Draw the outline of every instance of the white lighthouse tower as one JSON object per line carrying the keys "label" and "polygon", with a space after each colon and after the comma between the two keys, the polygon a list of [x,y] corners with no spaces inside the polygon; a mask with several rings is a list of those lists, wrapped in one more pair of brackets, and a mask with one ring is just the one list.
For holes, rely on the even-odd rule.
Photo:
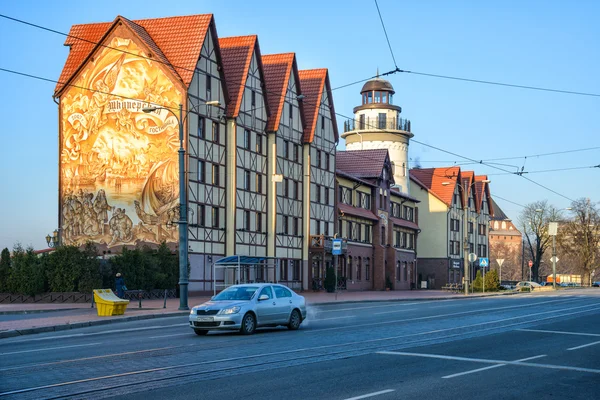
{"label": "white lighthouse tower", "polygon": [[394,181],[400,191],[405,193],[409,193],[408,160],[408,147],[410,138],[414,136],[411,132],[410,121],[400,118],[401,107],[393,104],[394,89],[390,82],[377,76],[378,77],[366,82],[361,90],[362,104],[354,108],[354,121],[345,121],[343,137],[346,141],[346,150],[388,149],[393,168]]}

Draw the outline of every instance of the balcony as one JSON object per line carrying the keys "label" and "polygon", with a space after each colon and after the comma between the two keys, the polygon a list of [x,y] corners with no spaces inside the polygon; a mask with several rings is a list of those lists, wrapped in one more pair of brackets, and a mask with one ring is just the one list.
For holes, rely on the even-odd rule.
{"label": "balcony", "polygon": [[411,124],[410,120],[401,118],[387,118],[381,119],[376,117],[374,118],[367,118],[362,121],[360,120],[349,120],[344,122],[344,133],[359,130],[399,130],[411,133]]}

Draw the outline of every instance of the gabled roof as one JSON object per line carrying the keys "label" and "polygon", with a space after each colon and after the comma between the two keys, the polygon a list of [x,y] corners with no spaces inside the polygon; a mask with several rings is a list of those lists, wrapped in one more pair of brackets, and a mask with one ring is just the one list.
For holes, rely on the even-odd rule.
{"label": "gabled roof", "polygon": [[475,176],[475,185],[476,210],[478,214],[482,207],[484,195],[487,199],[490,216],[494,216],[494,210],[492,206],[492,200],[489,187],[489,183],[483,181],[488,179],[487,175],[482,175],[478,176]]}
{"label": "gabled roof", "polygon": [[[131,28],[150,49],[154,52],[152,56],[160,62],[167,62],[167,66],[172,69],[187,88],[191,83],[205,37],[209,27],[216,40],[217,36],[212,14],[171,17],[130,21],[123,17],[119,16],[111,23],[101,23],[73,25],[65,42],[65,46],[70,46],[70,51],[55,90],[55,96],[59,96],[63,89],[77,73],[96,48],[107,46],[102,44],[103,40],[118,23],[122,22]],[[216,52],[219,59],[220,52],[217,45]]]}
{"label": "gabled roof", "polygon": [[414,222],[397,218],[393,217],[389,217],[389,220],[395,225],[407,228],[418,230],[419,228],[418,224],[414,223]]}
{"label": "gabled roof", "polygon": [[[248,36],[243,36],[220,38],[219,41],[227,86],[230,97],[226,112],[228,117],[234,118],[238,116],[242,101],[245,87],[252,59],[252,55],[255,54],[261,79],[261,83],[264,92],[266,91],[264,85],[264,75],[258,39],[256,35],[250,35]],[[265,96],[265,106],[267,110],[267,116],[269,113],[267,98]]]}
{"label": "gabled roof", "polygon": [[301,83],[302,93],[305,97],[303,100],[305,121],[303,143],[312,143],[317,128],[319,112],[324,91],[327,91],[327,95],[330,105],[329,107],[332,120],[335,139],[338,143],[339,137],[335,112],[333,104],[332,94],[327,69],[323,68],[322,69],[300,70],[299,75]]}
{"label": "gabled roof", "polygon": [[[263,55],[262,60],[264,71],[267,94],[267,100],[271,108],[271,114],[268,120],[266,131],[271,132],[275,132],[278,130],[285,101],[286,94],[290,77],[292,73],[294,74],[298,95],[301,94],[300,85],[300,81],[295,57],[295,53],[285,53],[281,54]],[[300,117],[304,125],[304,112],[302,102],[299,102],[300,112]]]}
{"label": "gabled roof", "polygon": [[341,213],[376,221],[380,220],[372,211],[365,209],[349,205],[342,203],[338,203],[338,208]]}
{"label": "gabled roof", "polygon": [[507,221],[511,221],[511,220],[503,211],[495,201],[492,197],[490,207],[490,211],[493,210],[493,215],[492,220],[496,220],[503,221],[501,220]]}
{"label": "gabled roof", "polygon": [[[449,207],[452,207],[452,200],[456,185],[461,177],[460,167],[454,166],[455,167],[439,168],[415,169],[410,169],[409,174],[411,179],[420,186],[427,190]],[[444,181],[451,183],[447,185],[443,185]]]}
{"label": "gabled roof", "polygon": [[341,151],[336,152],[336,170],[340,170],[350,175],[360,178],[379,178],[381,175],[386,162],[389,161],[388,149],[374,149],[372,150],[363,150]]}

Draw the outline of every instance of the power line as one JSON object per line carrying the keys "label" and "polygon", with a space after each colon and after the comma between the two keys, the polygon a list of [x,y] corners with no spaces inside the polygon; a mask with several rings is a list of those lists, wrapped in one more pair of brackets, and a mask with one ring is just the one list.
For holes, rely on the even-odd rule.
{"label": "power line", "polygon": [[395,68],[398,69],[398,68],[394,54],[390,43],[389,39],[381,13],[378,5],[377,0],[374,0],[381,23],[384,32],[388,45],[394,64]]}
{"label": "power line", "polygon": [[438,78],[484,84],[516,88],[532,90],[549,92],[585,96],[596,97],[600,97],[600,94],[583,92],[564,90],[532,86],[522,85],[491,81],[466,78],[435,74],[426,73],[414,71],[404,70],[398,70],[398,72],[406,73],[415,75],[419,75]]}
{"label": "power line", "polygon": [[553,172],[560,172],[572,170],[588,169],[595,168],[599,168],[600,166],[600,165],[596,165],[594,166],[572,167],[568,168],[550,169],[545,170],[527,171],[523,171],[508,173],[496,173],[488,174],[489,176],[498,175],[507,175],[511,174],[514,175],[518,175],[520,176],[524,174],[540,173]]}
{"label": "power line", "polygon": [[507,202],[518,206],[523,208],[527,208],[526,207],[520,204],[504,198],[495,194],[494,194],[493,198],[497,198]]}

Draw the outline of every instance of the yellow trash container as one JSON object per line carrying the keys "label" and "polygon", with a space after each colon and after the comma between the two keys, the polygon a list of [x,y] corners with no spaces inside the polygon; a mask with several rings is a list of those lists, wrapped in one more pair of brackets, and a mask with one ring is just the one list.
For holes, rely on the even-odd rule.
{"label": "yellow trash container", "polygon": [[102,316],[123,315],[129,303],[129,300],[125,300],[118,297],[113,293],[111,289],[94,289],[94,300],[97,306],[98,316]]}

